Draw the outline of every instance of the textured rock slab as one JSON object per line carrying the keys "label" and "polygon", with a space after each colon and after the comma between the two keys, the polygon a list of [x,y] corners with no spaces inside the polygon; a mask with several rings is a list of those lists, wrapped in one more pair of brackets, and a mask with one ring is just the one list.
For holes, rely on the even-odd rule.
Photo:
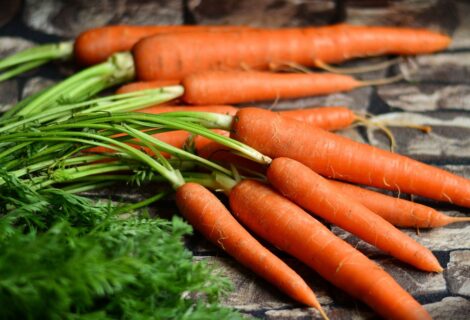
{"label": "textured rock slab", "polygon": [[470,110],[470,86],[465,84],[452,85],[422,84],[400,84],[402,83],[378,87],[377,92],[378,96],[389,106],[407,111],[422,111],[444,109],[455,109]]}
{"label": "textured rock slab", "polygon": [[445,275],[448,282],[449,290],[451,294],[465,296],[470,299],[470,250],[457,250],[450,253],[450,260],[445,271]]}
{"label": "textured rock slab", "polygon": [[[470,158],[470,118],[466,113],[460,112],[436,112],[424,114],[415,114],[406,112],[378,116],[377,120],[382,121],[390,127],[397,143],[396,152],[413,158],[421,161],[430,162],[438,162],[445,158],[447,163],[459,163]],[[382,131],[372,127],[368,127],[367,132],[368,142],[372,145],[384,149],[388,149],[390,144],[389,140]],[[409,124],[430,126],[433,130],[429,133],[425,133],[420,130],[412,128],[400,127],[400,124],[404,125]]]}
{"label": "textured rock slab", "polygon": [[0,113],[5,111],[18,102],[18,97],[19,93],[17,81],[14,79],[10,80],[8,80],[0,83]]}
{"label": "textured rock slab", "polygon": [[31,78],[25,83],[21,97],[23,99],[51,86],[57,82],[57,81],[52,80],[41,77],[35,77]]}
{"label": "textured rock slab", "polygon": [[432,81],[442,83],[470,83],[470,52],[453,52],[451,53],[437,53],[430,55],[422,55],[411,58],[400,63],[398,66],[409,81],[416,82],[430,82]]}
{"label": "textured rock slab", "polygon": [[425,27],[433,29],[437,31],[445,31],[449,32],[456,28],[457,22],[455,18],[456,14],[456,8],[453,1],[439,0],[431,0],[427,1],[388,1],[379,6],[376,1],[351,1],[351,3],[346,5],[346,22],[359,25],[380,25],[395,26],[418,27]]}
{"label": "textured rock slab", "polygon": [[[330,319],[341,320],[360,320],[377,319],[377,316],[372,312],[361,306],[357,307],[346,308],[333,306],[322,307]],[[322,318],[317,310],[310,308],[311,309],[303,308],[305,309],[293,308],[295,309],[275,310],[269,310],[264,313],[264,319],[269,320],[318,320],[322,319]]]}
{"label": "textured rock slab", "polygon": [[436,303],[427,304],[424,306],[428,311],[434,320],[446,320],[450,319],[455,320],[468,320],[470,315],[470,300],[460,297],[447,297]]}
{"label": "textured rock slab", "polygon": [[14,37],[4,36],[0,38],[0,58],[2,58],[31,47],[35,44],[34,43],[30,41],[18,37]]}
{"label": "textured rock slab", "polygon": [[467,1],[454,1],[457,10],[457,14],[456,16],[458,20],[458,25],[452,35],[452,42],[450,46],[451,49],[464,48],[470,48],[470,19],[467,18],[470,16],[470,3]]}
{"label": "textured rock slab", "polygon": [[0,12],[0,27],[1,27],[9,22],[13,18],[20,8],[23,1],[19,0],[5,0],[1,2],[2,6],[2,10]]}
{"label": "textured rock slab", "polygon": [[[197,260],[203,260],[212,265],[213,265],[232,281],[235,290],[225,299],[224,304],[231,306],[246,312],[251,312],[262,309],[277,309],[289,307],[299,307],[300,305],[282,293],[276,288],[265,281],[241,265],[231,258],[211,257],[201,257],[196,257]],[[321,305],[327,305],[333,302],[325,289],[328,285],[313,272],[309,270],[298,262],[292,259],[285,259],[285,261],[301,275],[314,291]]]}
{"label": "textured rock slab", "polygon": [[222,2],[217,0],[188,0],[188,7],[197,24],[227,24],[244,25],[274,27],[293,26],[323,25],[328,23],[336,16],[335,1],[308,1],[302,0],[298,1],[290,0],[260,0],[256,1],[244,0],[227,0]]}
{"label": "textured rock slab", "polygon": [[26,0],[23,20],[26,24],[34,29],[47,33],[68,37],[73,37],[87,29],[108,24],[135,24],[139,25],[150,24],[183,24],[183,14],[182,1],[160,0],[141,0],[137,1],[127,0],[95,0],[91,6],[90,1],[84,0],[60,1],[62,0]]}

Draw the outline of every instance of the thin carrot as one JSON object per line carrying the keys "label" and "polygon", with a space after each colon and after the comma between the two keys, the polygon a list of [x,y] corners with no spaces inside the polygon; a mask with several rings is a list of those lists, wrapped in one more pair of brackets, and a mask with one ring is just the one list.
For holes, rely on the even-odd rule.
{"label": "thin carrot", "polygon": [[[310,124],[329,131],[337,130],[346,128],[353,124],[358,119],[354,112],[347,107],[335,106],[327,106],[323,107],[320,107],[301,109],[274,111],[284,117],[292,118],[305,123]],[[136,111],[140,112],[156,114],[160,113],[184,111],[190,111],[211,112],[229,115],[235,115],[240,109],[232,106],[224,105],[198,106],[167,106],[158,105],[149,107]]]}
{"label": "thin carrot", "polygon": [[452,223],[470,221],[470,217],[454,217],[446,215],[430,207],[417,203],[403,199],[393,197],[357,186],[333,180],[328,181],[341,191],[340,192],[358,201],[375,213],[381,216],[386,220],[396,226],[404,227],[423,228],[432,228],[444,226]]}
{"label": "thin carrot", "polygon": [[74,45],[74,55],[75,59],[80,65],[87,66],[96,64],[104,61],[116,52],[128,51],[140,40],[149,36],[168,33],[176,33],[196,31],[207,31],[230,30],[246,29],[249,27],[239,26],[218,26],[184,25],[162,25],[146,26],[124,25],[114,25],[91,29],[80,34],[76,39]]}
{"label": "thin carrot", "polygon": [[185,77],[182,81],[185,92],[182,98],[186,103],[199,105],[222,104],[231,104],[280,99],[297,98],[309,96],[324,95],[337,92],[345,91],[349,91],[364,85],[361,81],[357,80],[351,76],[331,73],[280,73],[249,71],[238,71],[207,71],[191,74]]}
{"label": "thin carrot", "polygon": [[276,111],[284,117],[292,118],[299,121],[316,126],[325,130],[332,131],[346,128],[352,125],[358,118],[352,110],[346,107],[340,106],[327,106],[323,107],[319,107],[302,109],[288,110]]}
{"label": "thin carrot", "polygon": [[186,183],[178,188],[176,194],[176,202],[181,213],[194,227],[213,243],[221,248],[238,261],[268,281],[275,285],[294,299],[304,304],[315,308],[324,314],[313,292],[296,272],[262,245],[245,230],[235,219],[215,195],[201,185],[194,183]]}
{"label": "thin carrot", "polygon": [[426,310],[408,293],[396,283],[394,279],[381,268],[347,243],[334,235],[323,225],[299,207],[263,184],[254,181],[244,180],[236,185],[230,193],[229,200],[231,208],[238,219],[256,234],[282,250],[287,252],[311,267],[324,278],[353,296],[365,302],[384,318],[406,320],[411,319],[422,320],[431,318]]}
{"label": "thin carrot", "polygon": [[281,157],[273,160],[267,171],[267,176],[270,183],[285,196],[302,207],[332,223],[348,231],[400,260],[426,271],[442,272],[442,268],[432,252],[396,228],[390,223],[364,206],[358,201],[338,191],[330,182],[299,162],[288,158]]}
{"label": "thin carrot", "polygon": [[[360,120],[354,112],[346,107],[340,106],[325,106],[321,107],[276,111],[281,114],[322,128],[326,130],[336,130],[346,128],[358,120]],[[226,105],[185,106],[164,107],[160,104],[158,105],[139,110],[138,112],[152,113],[157,114],[157,113],[181,111],[196,111],[222,113],[222,114],[235,115],[239,109],[235,107]],[[172,85],[178,82],[173,80],[165,81],[160,81],[147,81],[135,82],[121,86],[115,93],[125,93],[161,87],[163,85]]]}
{"label": "thin carrot", "polygon": [[323,176],[372,186],[414,194],[442,201],[446,201],[463,206],[470,207],[470,181],[446,171],[417,161],[412,159],[343,137],[295,120],[286,118],[266,110],[253,108],[246,108],[239,111],[232,124],[232,137],[258,150],[269,157],[288,157],[296,160],[304,164]]}
{"label": "thin carrot", "polygon": [[261,30],[244,30],[221,33],[196,32],[165,34],[146,38],[138,42],[133,49],[136,71],[138,79],[147,81],[156,80],[182,79],[186,76],[199,71],[237,69],[268,70],[271,64],[291,62],[306,66],[314,66],[318,60],[328,63],[334,63],[360,57],[390,54],[416,54],[429,53],[444,49],[449,45],[450,38],[441,34],[421,29],[340,25],[315,28],[301,28]]}
{"label": "thin carrot", "polygon": [[158,81],[138,82],[133,82],[122,86],[116,90],[115,94],[121,94],[139,91],[148,89],[152,89],[167,86],[177,85],[181,82],[177,80],[156,80]]}

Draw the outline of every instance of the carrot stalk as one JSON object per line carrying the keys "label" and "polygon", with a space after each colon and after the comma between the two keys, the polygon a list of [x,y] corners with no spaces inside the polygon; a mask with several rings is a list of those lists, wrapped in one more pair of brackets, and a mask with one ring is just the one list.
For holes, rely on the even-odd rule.
{"label": "carrot stalk", "polygon": [[271,157],[288,157],[302,163],[323,176],[386,189],[419,195],[437,200],[450,202],[462,206],[470,207],[470,181],[446,171],[429,165],[424,164],[412,159],[364,144],[353,141],[349,139],[303,123],[292,119],[288,119],[266,110],[251,108],[246,108],[239,111],[233,121],[231,131],[234,138],[250,146]]}
{"label": "carrot stalk", "polygon": [[314,172],[309,168],[297,161],[287,158],[275,158],[267,169],[267,176],[270,183],[285,196],[302,207],[357,236],[400,260],[426,271],[442,272],[442,268],[432,252],[424,247],[408,236],[397,229],[390,223],[364,206],[358,201],[346,194],[341,193],[327,180]]}
{"label": "carrot stalk", "polygon": [[263,246],[244,229],[235,219],[215,195],[197,183],[186,183],[177,189],[176,196],[176,202],[181,213],[194,227],[213,243],[224,250],[242,264],[257,274],[278,287],[282,291],[286,293],[294,299],[304,304],[315,308],[322,312],[321,307],[313,292],[297,273]]}
{"label": "carrot stalk", "polygon": [[358,201],[375,213],[381,216],[386,220],[396,226],[418,228],[432,228],[444,226],[453,223],[470,221],[470,217],[454,217],[443,214],[432,208],[427,206],[402,199],[389,196],[381,193],[366,189],[346,183],[330,180],[329,182],[332,184],[344,194]]}
{"label": "carrot stalk", "polygon": [[361,253],[335,235],[319,222],[299,207],[261,183],[249,180],[244,180],[236,185],[232,190],[229,197],[230,206],[237,218],[252,231],[275,246],[292,255],[312,268],[328,281],[369,305],[379,314],[387,319],[398,319],[402,320],[411,319],[422,320],[431,318],[426,310],[410,295],[396,283],[394,279],[381,268]]}

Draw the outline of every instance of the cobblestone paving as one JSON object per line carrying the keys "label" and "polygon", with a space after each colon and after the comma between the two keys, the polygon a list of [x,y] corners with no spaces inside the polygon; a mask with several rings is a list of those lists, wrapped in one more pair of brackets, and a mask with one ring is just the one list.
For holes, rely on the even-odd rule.
{"label": "cobblestone paving", "polygon": [[[378,1],[261,0],[257,1],[243,0],[157,0],[96,0],[92,2],[83,0],[24,0],[10,0],[7,9],[0,12],[0,57],[39,43],[70,39],[84,29],[107,24],[178,24],[185,23],[208,24],[245,24],[255,26],[301,26],[340,23],[411,26],[421,26],[445,32],[453,36],[451,48],[442,53],[405,60],[386,70],[363,75],[362,79],[378,78],[402,72],[408,80],[376,88],[362,88],[349,93],[341,93],[328,96],[258,104],[272,109],[284,109],[322,105],[347,105],[360,114],[371,113],[390,123],[415,122],[432,125],[433,131],[428,134],[412,129],[391,127],[398,143],[397,152],[447,169],[470,178],[470,13],[470,2],[464,0]],[[394,276],[396,280],[420,301],[435,319],[470,319],[470,225],[461,224],[428,231],[404,230],[411,236],[431,249],[445,268],[443,274],[430,274],[417,271],[398,262],[336,227],[331,229],[368,255]],[[239,309],[248,315],[264,319],[321,319],[316,311],[305,308],[279,293],[274,287],[261,280],[196,234],[188,240],[188,246],[198,259],[208,260],[233,280],[235,291],[225,300],[226,304]],[[273,248],[283,258],[304,277],[316,292],[331,319],[376,319],[374,313],[367,307],[331,286],[306,267]],[[0,84],[0,111],[5,110],[19,99],[50,85],[73,71],[73,66],[57,63]],[[351,138],[383,148],[388,148],[388,141],[381,131],[370,128],[359,127],[341,132]],[[92,195],[131,201],[142,197],[141,191],[120,187]],[[466,215],[468,210],[418,199],[452,215]],[[359,65],[375,63],[384,59],[371,59],[346,64]]]}

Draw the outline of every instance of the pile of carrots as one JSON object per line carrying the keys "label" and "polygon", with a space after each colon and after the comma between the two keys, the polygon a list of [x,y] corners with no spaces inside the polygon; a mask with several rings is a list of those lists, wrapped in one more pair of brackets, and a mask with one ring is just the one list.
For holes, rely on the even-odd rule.
{"label": "pile of carrots", "polygon": [[[352,233],[394,257],[420,270],[428,272],[443,272],[442,268],[432,252],[395,227],[432,228],[470,220],[466,217],[449,217],[429,207],[352,185],[357,184],[418,195],[470,208],[470,181],[445,171],[390,152],[359,143],[331,132],[348,127],[362,120],[346,107],[327,107],[276,112],[250,107],[236,107],[231,104],[302,97],[350,90],[375,83],[358,80],[349,75],[321,72],[314,73],[307,69],[356,58],[391,54],[404,55],[429,54],[446,48],[450,42],[450,37],[424,29],[415,29],[338,25],[315,28],[261,29],[242,26],[157,26],[153,27],[115,26],[86,31],[75,40],[74,57],[82,67],[100,63],[118,51],[131,51],[138,82],[125,85],[117,91],[121,93],[178,84],[182,84],[186,91],[180,101],[138,110],[147,113],[186,112],[213,112],[232,119],[230,128],[213,126],[218,131],[250,146],[273,159],[268,166],[256,164],[233,153],[209,139],[198,137],[194,139],[196,153],[229,167],[234,165],[243,173],[255,172],[264,176],[265,182],[248,179],[233,181],[221,178],[220,185],[229,198],[230,211],[207,188],[195,183],[187,183],[176,190],[176,202],[182,214],[197,230],[240,262],[299,302],[317,309],[327,319],[313,292],[297,273],[260,243],[251,233],[297,258],[333,284],[366,303],[380,315],[389,319],[430,319],[428,312],[388,274],[370,259],[334,234],[314,217],[319,217]],[[153,135],[158,139],[182,148],[192,136],[183,130]],[[301,66],[306,72],[275,72],[278,65]],[[97,147],[86,151],[100,152],[107,151]]]}

